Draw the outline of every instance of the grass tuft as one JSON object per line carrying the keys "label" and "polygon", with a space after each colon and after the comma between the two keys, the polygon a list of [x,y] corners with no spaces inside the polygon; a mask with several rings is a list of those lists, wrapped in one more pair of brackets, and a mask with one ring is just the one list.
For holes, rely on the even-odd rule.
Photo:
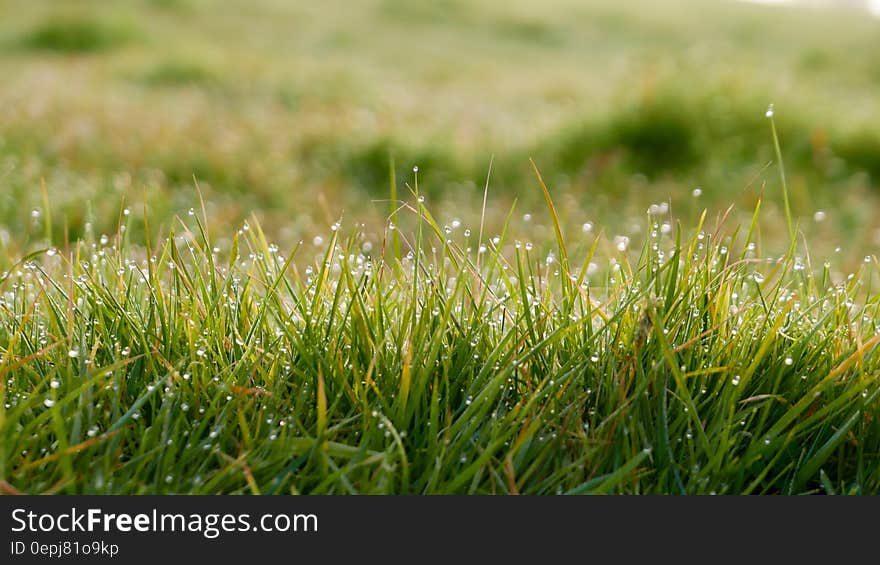
{"label": "grass tuft", "polygon": [[208,67],[200,63],[188,61],[170,60],[157,65],[143,76],[142,81],[149,86],[160,87],[181,87],[192,86],[211,87],[216,86],[220,83],[220,79],[216,73]]}
{"label": "grass tuft", "polygon": [[22,38],[22,44],[29,49],[73,54],[102,52],[111,50],[125,44],[133,39],[135,35],[131,28],[93,18],[83,17],[54,17],[38,25]]}
{"label": "grass tuft", "polygon": [[244,224],[226,244],[211,240],[206,217],[192,212],[143,248],[130,242],[131,215],[122,215],[115,235],[24,256],[0,278],[0,378],[2,382],[0,481],[28,493],[743,493],[880,492],[878,301],[870,288],[877,275],[870,263],[840,282],[829,281],[827,266],[813,271],[808,254],[792,245],[782,256],[758,255],[755,225],[746,235],[727,227],[723,216],[709,227],[705,213],[691,229],[661,230],[658,216],[647,215],[643,247],[624,250],[601,235],[565,241],[548,188],[537,175],[557,234],[548,256],[501,233],[482,235],[480,250],[466,245],[460,234],[440,228],[422,199],[417,174],[411,188],[412,198],[397,213],[417,216],[418,231],[400,236],[403,255],[367,252],[361,226],[336,224],[317,257],[304,256],[300,245],[286,251],[269,242],[255,218]]}

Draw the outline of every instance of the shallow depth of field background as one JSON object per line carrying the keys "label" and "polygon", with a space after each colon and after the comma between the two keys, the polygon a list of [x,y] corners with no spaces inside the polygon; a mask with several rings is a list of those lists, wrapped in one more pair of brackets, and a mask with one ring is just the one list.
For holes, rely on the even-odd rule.
{"label": "shallow depth of field background", "polygon": [[[284,246],[319,241],[334,222],[366,224],[367,235],[380,241],[393,205],[389,200],[389,155],[394,155],[401,198],[419,166],[419,186],[439,222],[470,227],[479,222],[483,187],[493,155],[486,229],[496,231],[513,208],[513,231],[552,245],[552,233],[528,159],[534,157],[559,205],[566,230],[574,237],[587,226],[638,240],[648,206],[667,202],[674,217],[691,226],[704,206],[712,216],[735,204],[733,217],[743,222],[763,193],[762,243],[786,245],[780,188],[766,108],[774,103],[794,212],[814,256],[833,258],[840,270],[859,261],[880,243],[880,106],[880,20],[858,10],[761,5],[720,1],[433,0],[380,0],[301,2],[274,0],[178,0],[72,1],[0,0],[0,244],[8,257],[45,239],[44,219],[51,217],[53,244],[115,230],[122,208],[129,208],[136,228],[147,211],[151,237],[167,231],[177,216],[198,205],[197,182],[217,238],[223,240],[253,213],[271,238]],[[40,191],[44,181],[50,199],[47,211]]]}

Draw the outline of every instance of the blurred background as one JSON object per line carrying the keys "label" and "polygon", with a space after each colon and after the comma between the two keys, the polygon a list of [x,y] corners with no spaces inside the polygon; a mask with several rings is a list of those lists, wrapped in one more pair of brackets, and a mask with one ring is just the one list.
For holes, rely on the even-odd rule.
{"label": "blurred background", "polygon": [[[880,20],[876,1],[747,2],[716,0],[431,0],[325,0],[318,2],[272,0],[0,0],[0,244],[13,249],[41,237],[48,212],[56,241],[115,230],[123,207],[132,209],[132,238],[144,237],[142,218],[146,207],[152,235],[169,229],[176,217],[199,205],[196,180],[204,197],[210,223],[230,233],[253,213],[271,237],[285,245],[325,233],[332,223],[359,224],[379,239],[389,216],[389,156],[394,158],[399,196],[408,198],[417,165],[419,189],[440,223],[479,224],[484,184],[492,162],[487,220],[489,230],[498,230],[512,209],[513,229],[550,246],[552,234],[529,158],[534,158],[555,198],[568,233],[638,234],[649,206],[692,227],[705,207],[713,217],[734,204],[733,221],[748,221],[757,200],[765,196],[762,237],[769,242],[785,238],[780,185],[766,109],[773,103],[794,211],[812,249],[856,261],[880,244],[880,107]],[[43,182],[49,196],[48,210],[40,191]]]}

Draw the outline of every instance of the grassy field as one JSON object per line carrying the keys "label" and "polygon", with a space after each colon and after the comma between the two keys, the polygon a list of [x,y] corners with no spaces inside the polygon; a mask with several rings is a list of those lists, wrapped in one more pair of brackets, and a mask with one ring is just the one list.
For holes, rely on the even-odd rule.
{"label": "grassy field", "polygon": [[494,2],[483,0],[322,2],[171,0],[66,3],[0,0],[0,397],[0,491],[39,493],[858,493],[880,493],[878,262],[880,191],[879,22],[860,15],[714,2]]}

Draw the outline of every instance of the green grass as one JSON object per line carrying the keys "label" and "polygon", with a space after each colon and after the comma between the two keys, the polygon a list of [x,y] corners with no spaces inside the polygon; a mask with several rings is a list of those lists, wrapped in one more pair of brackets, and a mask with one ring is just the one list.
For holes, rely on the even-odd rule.
{"label": "green grass", "polygon": [[22,45],[30,49],[50,51],[69,54],[95,53],[109,50],[124,44],[133,38],[134,32],[129,28],[109,23],[96,19],[72,17],[55,17],[41,24],[22,38]]}
{"label": "green grass", "polygon": [[878,21],[855,14],[688,0],[675,2],[476,0],[291,3],[278,0],[79,0],[75,8],[41,0],[1,0],[0,62],[0,345],[0,492],[59,493],[880,493],[877,243],[880,239],[880,116],[876,108],[877,58],[851,55],[878,52]]}
{"label": "green grass", "polygon": [[197,62],[172,60],[161,63],[144,74],[142,81],[148,85],[158,87],[180,87],[193,86],[212,87],[218,83],[218,78],[214,72],[206,66]]}
{"label": "green grass", "polygon": [[761,254],[759,209],[750,230],[707,219],[705,212],[688,228],[659,208],[645,217],[642,249],[599,235],[564,239],[549,192],[547,220],[558,235],[542,243],[511,239],[512,225],[497,233],[439,224],[418,198],[418,183],[401,216],[415,216],[418,227],[402,236],[403,256],[387,252],[389,229],[380,240],[369,239],[357,224],[333,224],[325,239],[284,249],[268,242],[256,219],[241,226],[230,243],[218,245],[205,229],[206,218],[192,211],[146,248],[129,242],[133,213],[121,214],[117,233],[29,254],[4,273],[0,341],[3,345],[0,474],[14,489],[35,493],[770,493],[880,493],[877,264],[872,257],[848,277],[814,262],[800,245],[781,255]]}

